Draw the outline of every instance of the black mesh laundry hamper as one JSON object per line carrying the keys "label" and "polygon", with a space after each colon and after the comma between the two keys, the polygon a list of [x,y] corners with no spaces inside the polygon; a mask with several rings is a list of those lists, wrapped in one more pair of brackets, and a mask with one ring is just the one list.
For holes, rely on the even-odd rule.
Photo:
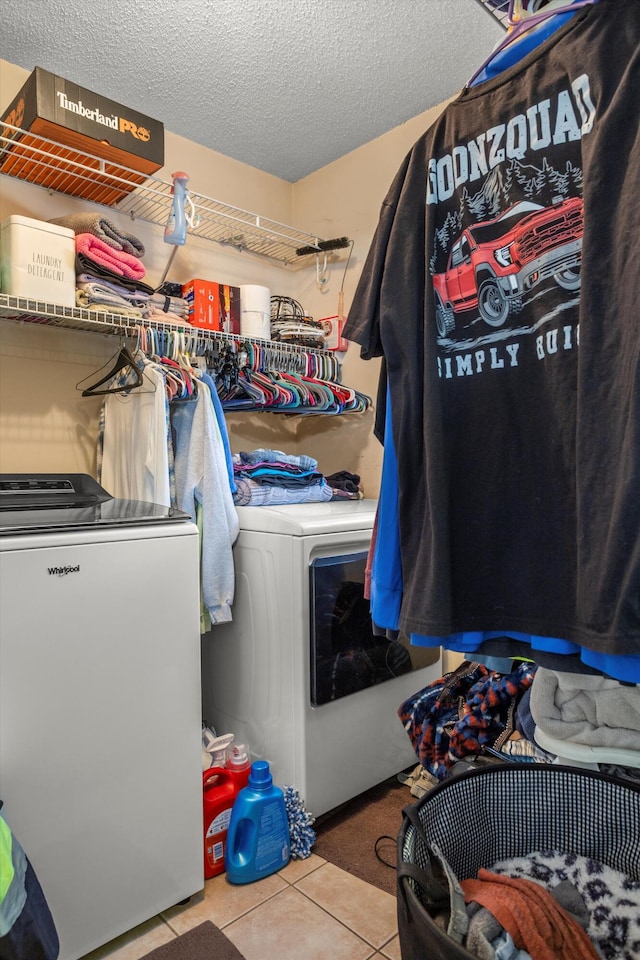
{"label": "black mesh laundry hamper", "polygon": [[458,880],[475,877],[482,867],[489,869],[500,860],[525,856],[541,850],[555,850],[592,858],[636,880],[640,880],[640,785],[582,769],[551,764],[497,764],[441,782],[403,813],[403,822],[397,841],[397,898],[398,928],[402,960],[478,960],[446,932],[449,902],[442,870],[434,850],[441,852]]}

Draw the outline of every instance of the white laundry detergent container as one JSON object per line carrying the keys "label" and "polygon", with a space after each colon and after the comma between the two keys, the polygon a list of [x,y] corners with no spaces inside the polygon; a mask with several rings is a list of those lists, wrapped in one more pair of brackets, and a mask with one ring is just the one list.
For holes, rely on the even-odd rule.
{"label": "white laundry detergent container", "polygon": [[47,222],[13,214],[0,224],[0,290],[6,294],[71,307],[75,306],[76,273],[75,264],[76,251],[74,230]]}

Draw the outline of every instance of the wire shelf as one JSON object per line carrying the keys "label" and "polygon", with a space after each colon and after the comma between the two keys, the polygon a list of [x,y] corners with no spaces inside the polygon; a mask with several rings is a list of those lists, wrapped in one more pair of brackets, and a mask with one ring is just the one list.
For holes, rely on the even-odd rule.
{"label": "wire shelf", "polygon": [[[172,205],[172,185],[163,180],[37,135],[5,123],[0,134],[0,173],[29,182],[54,192],[64,193],[106,206],[138,219],[165,227]],[[199,223],[187,231],[191,235],[277,261],[289,267],[301,267],[308,263],[308,256],[321,251],[322,239],[275,221],[189,190],[189,194],[199,217]],[[310,254],[300,257],[295,251],[304,247],[312,248]]]}
{"label": "wire shelf", "polygon": [[321,379],[341,385],[341,362],[333,352],[295,345],[286,342],[249,338],[196,327],[186,322],[161,321],[130,317],[103,311],[50,303],[36,299],[0,293],[0,318],[16,323],[36,324],[134,339],[140,344],[152,330],[160,335],[161,352],[173,342],[176,334],[183,336],[181,348],[197,354],[205,353],[217,344],[218,348],[233,343],[235,350],[253,348],[260,357],[264,368],[308,375],[312,369]]}
{"label": "wire shelf", "polygon": [[72,330],[77,330],[121,336],[135,335],[135,319],[102,311],[96,311],[78,307],[70,307],[25,297],[18,297],[6,294],[0,294],[0,318],[14,321],[60,327]]}
{"label": "wire shelf", "polygon": [[226,343],[247,340],[284,357],[292,358],[309,354],[320,357],[333,358],[332,352],[298,346],[284,342],[249,338],[194,326],[185,321],[181,324],[177,322],[140,319],[106,311],[54,304],[37,299],[0,293],[0,318],[16,322],[37,324],[123,337],[137,337],[141,326],[165,332],[183,333],[199,341]]}

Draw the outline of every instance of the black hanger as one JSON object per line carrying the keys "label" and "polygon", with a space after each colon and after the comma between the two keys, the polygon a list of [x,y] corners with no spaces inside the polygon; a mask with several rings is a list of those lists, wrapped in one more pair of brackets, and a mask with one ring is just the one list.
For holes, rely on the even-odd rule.
{"label": "black hanger", "polygon": [[[140,387],[145,380],[134,358],[127,347],[123,346],[113,361],[111,369],[97,381],[82,390],[82,397],[93,396],[115,393],[119,393]],[[121,377],[118,386],[102,389],[97,389],[110,380],[117,374],[126,370],[132,377],[131,382],[123,383]],[[76,384],[77,389],[89,378]]]}

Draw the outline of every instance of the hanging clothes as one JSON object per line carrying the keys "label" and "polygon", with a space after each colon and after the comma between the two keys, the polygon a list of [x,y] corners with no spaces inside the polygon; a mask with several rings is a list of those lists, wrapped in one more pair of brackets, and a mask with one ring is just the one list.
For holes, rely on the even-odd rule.
{"label": "hanging clothes", "polygon": [[[175,449],[175,473],[177,506],[191,516],[194,522],[201,520],[201,582],[203,600],[213,624],[231,621],[231,607],[234,597],[235,578],[232,548],[239,531],[239,522],[230,487],[223,444],[208,386],[200,381],[192,398],[173,402],[170,407]],[[201,508],[201,515],[198,519],[198,504]]]}
{"label": "hanging clothes", "polygon": [[206,373],[202,373],[200,378],[209,388],[216,419],[219,428],[223,446],[226,466],[231,492],[235,494],[236,488],[233,466],[232,455],[228,431],[223,408],[219,398],[214,380]]}
{"label": "hanging clothes", "polygon": [[[637,84],[640,12],[634,2],[601,0],[581,10],[524,60],[481,86],[465,89],[411,150],[390,188],[344,332],[362,346],[362,357],[384,356],[391,400],[393,436],[398,462],[398,525],[402,568],[399,625],[407,634],[439,638],[471,631],[535,636],[608,656],[636,657],[640,652],[640,617],[637,598],[640,569],[640,502],[636,492],[640,452],[634,432],[640,410],[635,371],[639,343],[634,320],[638,273],[628,263],[628,241],[640,228],[637,198],[640,181]],[[386,380],[380,386],[375,435],[384,438]]]}
{"label": "hanging clothes", "polygon": [[136,358],[145,378],[145,388],[118,393],[111,393],[106,396],[100,413],[97,476],[99,481],[113,497],[155,503],[165,506],[175,505],[175,496],[172,501],[170,475],[173,471],[173,453],[169,427],[169,412],[164,375],[157,365],[138,354]]}

